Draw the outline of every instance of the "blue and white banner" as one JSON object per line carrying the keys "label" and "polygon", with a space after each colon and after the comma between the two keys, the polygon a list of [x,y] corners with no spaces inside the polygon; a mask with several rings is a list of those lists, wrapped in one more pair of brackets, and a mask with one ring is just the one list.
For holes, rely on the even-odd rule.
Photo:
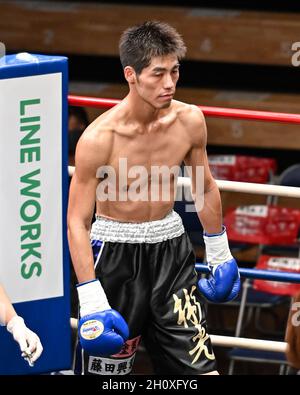
{"label": "blue and white banner", "polygon": [[0,155],[0,216],[1,220],[0,255],[0,282],[5,288],[19,315],[23,316],[27,326],[38,334],[45,350],[33,369],[29,368],[20,356],[17,346],[2,327],[0,333],[0,374],[21,374],[51,371],[70,368],[69,282],[69,268],[66,232],[66,215],[68,182],[67,165],[67,61],[65,57],[23,54],[6,56],[0,59],[0,128],[1,134]]}

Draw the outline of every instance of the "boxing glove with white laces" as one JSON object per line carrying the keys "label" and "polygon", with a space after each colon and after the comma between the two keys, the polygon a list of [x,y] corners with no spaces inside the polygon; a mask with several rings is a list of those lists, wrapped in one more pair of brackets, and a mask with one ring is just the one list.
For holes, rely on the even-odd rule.
{"label": "boxing glove with white laces", "polygon": [[201,278],[198,282],[198,286],[201,293],[210,301],[218,303],[231,301],[233,299],[238,295],[240,288],[240,278],[238,268],[236,261],[232,256],[229,248],[227,235],[226,233],[226,229],[223,225],[222,233],[210,234],[205,233],[203,235],[206,248],[206,255],[209,268],[211,273],[209,278]]}
{"label": "boxing glove with white laces", "polygon": [[107,356],[115,354],[119,352],[128,338],[129,334],[129,330],[127,324],[122,316],[116,310],[112,309],[108,302],[106,295],[99,280],[97,279],[77,285],[80,307],[80,318],[78,330],[80,342],[82,347],[89,355],[96,356]]}

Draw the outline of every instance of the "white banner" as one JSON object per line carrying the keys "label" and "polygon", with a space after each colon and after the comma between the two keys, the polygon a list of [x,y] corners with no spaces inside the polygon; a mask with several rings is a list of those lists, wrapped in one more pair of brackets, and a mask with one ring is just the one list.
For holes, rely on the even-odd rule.
{"label": "white banner", "polygon": [[0,238],[0,281],[5,287],[13,303],[63,296],[63,269],[62,222],[62,82],[61,73],[43,75],[0,80],[0,129],[1,133],[0,150],[0,219],[1,223]]}

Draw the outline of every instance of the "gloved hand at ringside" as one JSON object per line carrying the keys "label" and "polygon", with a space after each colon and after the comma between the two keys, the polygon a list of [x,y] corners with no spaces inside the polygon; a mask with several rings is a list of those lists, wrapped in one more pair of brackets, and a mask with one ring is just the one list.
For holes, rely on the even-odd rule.
{"label": "gloved hand at ringside", "polygon": [[129,330],[127,324],[124,319],[116,310],[112,309],[108,302],[106,295],[98,279],[83,283],[77,285],[80,307],[80,318],[78,329],[80,342],[82,347],[89,355],[96,356],[107,356],[115,354],[119,352],[128,338],[129,334]]}
{"label": "gloved hand at ringside", "polygon": [[21,352],[22,357],[28,362],[29,366],[34,366],[35,361],[39,358],[43,350],[40,340],[36,333],[32,331],[26,326],[23,318],[17,315],[16,315],[10,319],[10,320],[7,324],[7,330],[12,334],[14,339],[19,345]]}
{"label": "gloved hand at ringside", "polygon": [[203,278],[198,281],[198,286],[201,293],[210,301],[217,303],[231,301],[238,295],[240,288],[240,278],[238,268],[236,261],[232,256],[229,248],[227,235],[226,232],[226,228],[223,226],[222,232],[217,234],[204,234],[203,236],[206,248],[206,255],[209,268],[211,273],[208,279],[207,278]]}

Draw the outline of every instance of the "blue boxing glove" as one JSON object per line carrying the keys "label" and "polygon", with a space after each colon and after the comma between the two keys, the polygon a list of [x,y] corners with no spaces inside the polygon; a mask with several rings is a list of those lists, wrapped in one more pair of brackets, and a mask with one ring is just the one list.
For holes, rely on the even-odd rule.
{"label": "blue boxing glove", "polygon": [[230,301],[236,297],[240,290],[240,278],[238,268],[236,261],[232,256],[230,251],[225,227],[223,225],[223,231],[218,234],[204,234],[203,236],[206,248],[206,254],[207,260],[211,273],[208,279],[203,278],[198,281],[198,286],[201,293],[210,301],[217,303]]}
{"label": "blue boxing glove", "polygon": [[124,319],[117,311],[112,309],[109,304],[107,298],[99,280],[97,279],[89,282],[83,283],[77,285],[80,307],[80,318],[78,329],[80,342],[82,347],[89,355],[96,356],[109,356],[118,353],[121,349],[129,336],[129,329]]}

